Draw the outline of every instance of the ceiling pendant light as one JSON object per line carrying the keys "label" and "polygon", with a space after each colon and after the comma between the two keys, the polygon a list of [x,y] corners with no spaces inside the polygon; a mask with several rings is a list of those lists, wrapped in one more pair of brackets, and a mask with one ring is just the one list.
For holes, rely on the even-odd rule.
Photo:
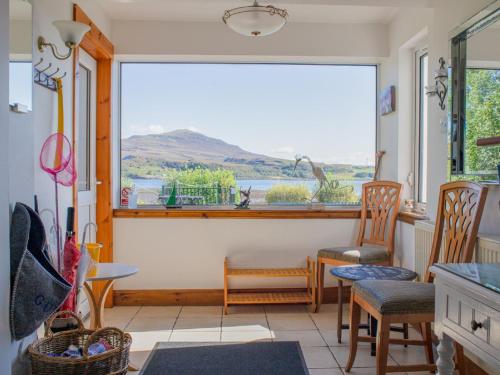
{"label": "ceiling pendant light", "polygon": [[271,5],[265,6],[259,5],[256,0],[252,6],[239,7],[225,11],[223,17],[224,23],[237,33],[247,36],[264,36],[272,34],[281,29],[287,23],[288,14],[286,10],[277,8]]}

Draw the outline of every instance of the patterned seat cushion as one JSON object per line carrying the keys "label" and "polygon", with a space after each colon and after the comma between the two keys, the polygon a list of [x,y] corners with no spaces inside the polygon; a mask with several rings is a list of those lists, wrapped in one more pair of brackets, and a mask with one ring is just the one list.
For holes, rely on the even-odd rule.
{"label": "patterned seat cushion", "polygon": [[365,264],[380,263],[389,260],[389,255],[386,247],[370,245],[368,246],[341,247],[328,248],[319,250],[317,256],[320,257],[334,259],[355,264]]}
{"label": "patterned seat cushion", "polygon": [[435,289],[433,283],[427,283],[407,281],[381,280],[362,280],[354,283],[352,289],[355,294],[359,295],[369,302],[374,307],[383,314],[402,314],[425,313],[433,313],[435,308]]}

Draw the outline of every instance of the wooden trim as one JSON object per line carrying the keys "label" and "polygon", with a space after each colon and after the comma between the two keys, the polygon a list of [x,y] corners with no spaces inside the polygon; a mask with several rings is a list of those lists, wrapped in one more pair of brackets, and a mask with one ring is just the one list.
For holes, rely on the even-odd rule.
{"label": "wooden trim", "polygon": [[[112,61],[114,54],[114,47],[99,29],[78,5],[73,4],[73,20],[84,23],[90,26],[90,31],[86,34],[79,46],[97,61],[96,102],[96,179],[102,183],[97,187],[96,198],[96,223],[99,229],[97,233],[97,241],[104,245],[100,256],[101,262],[113,262],[112,192],[112,157],[111,136],[112,132],[111,115],[111,81]],[[94,295],[100,296],[103,292],[104,284],[100,282],[93,282]],[[78,65],[78,52],[74,59],[74,79],[76,80]],[[111,289],[106,302],[106,307],[112,307],[112,291]],[[74,114],[73,120],[74,138],[76,131],[76,117]],[[74,206],[78,207],[77,196],[74,189]],[[73,96],[76,97],[75,84],[73,90]],[[76,99],[74,99],[74,111]]]}
{"label": "wooden trim", "polygon": [[[207,305],[220,306],[224,305],[224,289],[152,289],[150,290],[115,290],[113,296],[113,304],[119,306],[137,306],[141,305],[162,306],[176,306],[180,305],[195,306],[203,306]],[[335,303],[337,299],[337,287],[329,287],[325,289],[325,303]],[[282,288],[280,289],[265,289],[269,292],[305,292],[306,288]],[[232,292],[258,292],[264,289],[240,289],[238,290],[232,290]],[[350,287],[344,287],[347,296],[349,296],[349,291]]]}
{"label": "wooden trim", "polygon": [[414,225],[416,221],[425,220],[429,220],[429,219],[426,215],[409,212],[400,212],[398,215],[398,220],[402,222]]}
{"label": "wooden trim", "polygon": [[[302,209],[274,210],[276,209],[253,209],[247,210],[225,209],[208,209],[204,210],[198,209],[181,209],[177,210],[157,209],[153,208],[149,209],[133,209],[122,208],[113,210],[113,218],[163,218],[172,219],[176,218],[199,219],[358,219],[361,215],[361,210],[357,208],[351,209],[310,210]],[[416,221],[423,220],[429,220],[428,216],[405,212],[401,212],[397,215],[399,221],[414,225]]]}
{"label": "wooden trim", "polygon": [[159,209],[115,209],[112,215],[116,218],[171,218],[218,219],[356,219],[360,217],[360,209],[354,209],[318,210],[294,209],[277,210],[271,209],[251,209],[247,210],[227,209],[208,209],[204,210],[184,209],[175,210]]}
{"label": "wooden trim", "polygon": [[483,138],[477,139],[476,144],[476,145],[480,147],[487,146],[500,145],[500,136],[494,136],[496,137]]}
{"label": "wooden trim", "polygon": [[114,46],[78,5],[74,3],[73,10],[73,20],[89,25],[91,29],[85,36],[80,45],[84,50],[96,60],[105,59],[113,60],[114,54]]}

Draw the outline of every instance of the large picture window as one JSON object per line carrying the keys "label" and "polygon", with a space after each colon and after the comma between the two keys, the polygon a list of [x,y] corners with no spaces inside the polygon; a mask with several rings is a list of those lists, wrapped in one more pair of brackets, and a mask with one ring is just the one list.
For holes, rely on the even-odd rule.
{"label": "large picture window", "polygon": [[[376,66],[370,65],[232,64],[173,63],[121,63],[121,189],[133,189],[138,196],[138,205],[233,206],[241,201],[239,191],[251,188],[251,205],[307,205],[312,201],[326,205],[358,205],[361,197],[361,185],[373,178],[376,135]],[[326,180],[321,189],[317,178],[323,171]]]}

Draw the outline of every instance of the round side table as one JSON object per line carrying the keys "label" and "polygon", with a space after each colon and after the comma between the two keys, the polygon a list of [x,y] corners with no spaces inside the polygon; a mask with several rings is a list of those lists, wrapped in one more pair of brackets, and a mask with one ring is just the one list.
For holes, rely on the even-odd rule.
{"label": "round side table", "polygon": [[[342,329],[349,329],[349,324],[343,324],[342,318],[343,302],[343,295],[342,291],[344,281],[351,282],[363,280],[393,280],[410,281],[416,279],[418,275],[413,271],[399,267],[395,267],[372,265],[349,265],[345,266],[340,266],[332,268],[330,272],[338,282],[338,305],[339,307],[337,317],[337,338],[339,343],[341,343]],[[377,325],[377,320],[369,316],[369,325],[361,327],[367,329],[372,337],[376,337]],[[403,328],[395,327],[391,327],[391,330],[403,332],[404,338],[408,338],[408,326],[405,324]],[[372,343],[371,355],[375,355],[375,344]]]}
{"label": "round side table", "polygon": [[[98,329],[104,327],[104,306],[107,294],[115,280],[131,276],[138,272],[138,268],[134,266],[117,263],[98,263],[96,266],[96,270],[95,275],[89,276],[88,275],[84,283],[84,288],[88,296],[90,307],[90,329]],[[95,281],[105,281],[105,285],[99,295],[96,295],[89,283]]]}

